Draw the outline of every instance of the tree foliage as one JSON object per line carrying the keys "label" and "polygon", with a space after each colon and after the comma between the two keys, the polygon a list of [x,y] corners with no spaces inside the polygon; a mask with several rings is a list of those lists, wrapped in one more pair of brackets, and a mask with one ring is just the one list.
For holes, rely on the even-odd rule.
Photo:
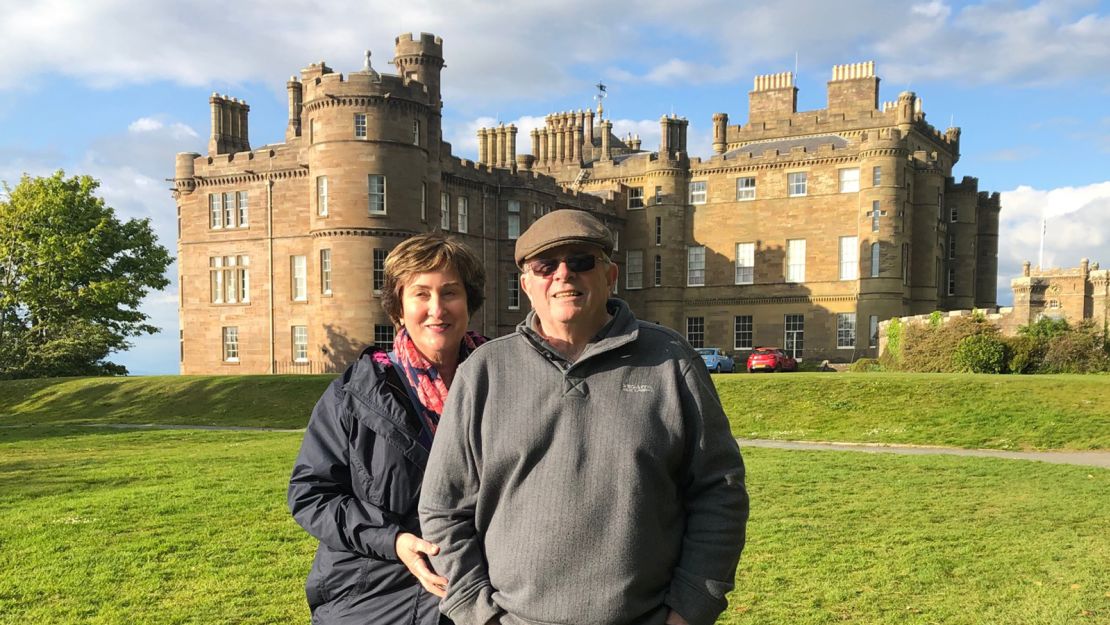
{"label": "tree foliage", "polygon": [[24,176],[14,188],[3,185],[6,197],[0,198],[0,378],[119,374],[127,373],[123,367],[106,361],[109,353],[130,347],[128,339],[158,331],[138,308],[145,294],[169,285],[164,273],[171,261],[170,253],[159,244],[148,219],[118,220],[113,209],[94,194],[100,183],[88,176],[67,177],[60,171],[48,177]]}

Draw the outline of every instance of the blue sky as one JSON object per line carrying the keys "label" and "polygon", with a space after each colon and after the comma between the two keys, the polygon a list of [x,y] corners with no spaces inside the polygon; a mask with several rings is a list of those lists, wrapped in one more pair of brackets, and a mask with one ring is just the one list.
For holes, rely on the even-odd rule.
{"label": "blue sky", "polygon": [[[124,217],[150,217],[164,245],[175,251],[175,206],[169,190],[176,151],[205,152],[209,127],[208,96],[216,90],[249,102],[251,146],[282,141],[286,119],[285,81],[310,63],[324,60],[338,72],[358,71],[369,48],[376,70],[390,72],[394,36],[406,32],[432,32],[444,38],[444,134],[457,156],[476,157],[475,129],[501,120],[522,127],[518,152],[529,150],[528,131],[548,112],[592,107],[593,85],[601,79],[610,87],[605,105],[617,133],[638,132],[646,150],[658,147],[658,118],[672,112],[690,119],[690,153],[708,158],[712,113],[727,112],[731,124],[744,123],[753,75],[797,70],[799,110],[822,109],[832,65],[873,60],[881,80],[880,99],[886,101],[909,89],[921,96],[928,121],[942,129],[953,123],[962,128],[961,157],[954,175],[979,177],[980,189],[1002,192],[998,301],[1010,302],[1009,284],[1025,258],[1037,262],[1042,215],[1048,219],[1045,266],[1076,266],[1082,256],[1110,267],[1110,49],[1110,6],[1088,0],[948,2],[894,2],[875,0],[749,2],[720,0],[614,2],[380,1],[313,3],[302,0],[236,1],[41,0],[31,3],[0,0],[0,57],[6,61],[0,89],[0,179],[14,185],[22,174],[87,173],[102,181],[101,195]],[[136,374],[177,373],[176,265],[170,289],[149,296],[143,308],[164,331],[137,340],[133,349],[114,358]]]}

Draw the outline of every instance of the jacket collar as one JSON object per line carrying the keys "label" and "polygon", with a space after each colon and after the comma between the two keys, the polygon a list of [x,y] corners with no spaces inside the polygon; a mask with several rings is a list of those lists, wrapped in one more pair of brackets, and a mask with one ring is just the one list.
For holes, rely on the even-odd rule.
{"label": "jacket collar", "polygon": [[[599,332],[574,363],[568,363],[567,369],[575,367],[593,356],[613,350],[636,340],[638,336],[639,324],[626,302],[616,297],[607,299],[606,306],[612,318]],[[545,352],[558,361],[567,362],[561,354],[534,329],[538,321],[533,309],[516,328],[518,333],[523,335],[538,349]]]}

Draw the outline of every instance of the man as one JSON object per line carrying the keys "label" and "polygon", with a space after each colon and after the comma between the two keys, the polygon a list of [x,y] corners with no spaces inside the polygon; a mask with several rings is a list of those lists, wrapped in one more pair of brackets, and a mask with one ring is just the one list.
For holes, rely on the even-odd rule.
{"label": "man", "polygon": [[517,241],[514,258],[522,270],[520,282],[534,309],[512,334],[487,343],[459,367],[430,456],[419,507],[424,537],[442,548],[431,563],[449,582],[441,610],[458,625],[710,625],[724,608],[743,544],[748,503],[740,454],[702,360],[682,338],[669,329],[636,320],[624,302],[610,297],[618,269],[609,259],[614,244],[609,230],[590,214],[575,210],[557,210],[536,221]]}

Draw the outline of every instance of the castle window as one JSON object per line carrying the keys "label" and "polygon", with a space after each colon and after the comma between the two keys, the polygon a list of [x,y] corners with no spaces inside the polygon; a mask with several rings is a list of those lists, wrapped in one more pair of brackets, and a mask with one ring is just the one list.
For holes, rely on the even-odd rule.
{"label": "castle window", "polygon": [[856,280],[859,276],[859,258],[858,237],[855,236],[839,237],[840,249],[839,280]]}
{"label": "castle window", "polygon": [[686,337],[691,346],[695,348],[699,348],[704,347],[704,317],[687,317],[687,328]]}
{"label": "castle window", "polygon": [[805,281],[805,267],[806,243],[805,239],[787,240],[787,272],[786,281],[793,283],[801,283]]}
{"label": "castle window", "polygon": [[230,228],[234,227],[234,221],[235,211],[234,198],[235,194],[231,192],[226,192],[222,194],[223,204],[223,226],[226,228]]}
{"label": "castle window", "polygon": [[950,222],[954,223],[958,222],[958,206],[954,204],[951,208],[950,213]]}
{"label": "castle window", "polygon": [[354,134],[356,138],[365,138],[367,134],[366,114],[362,113],[354,113]]}
{"label": "castle window", "polygon": [[245,256],[218,256],[209,258],[210,274],[210,302],[220,304],[233,304],[238,302],[249,303],[249,277],[248,272],[249,258]]}
{"label": "castle window", "polygon": [[1059,300],[1055,299],[1049,299],[1047,302],[1047,308],[1056,309],[1060,308],[1060,304]]}
{"label": "castle window", "polygon": [[414,118],[412,132],[413,130],[413,145],[421,146],[420,137],[420,120]]}
{"label": "castle window", "polygon": [[218,229],[223,227],[223,224],[220,194],[216,193],[208,194],[210,213],[210,229]]}
{"label": "castle window", "polygon": [[655,204],[661,204],[663,200],[662,186],[655,186],[654,191]]}
{"label": "castle window", "polygon": [[948,259],[956,259],[956,234],[949,234],[948,239]]}
{"label": "castle window", "polygon": [[395,332],[394,326],[389,324],[375,324],[374,329],[374,346],[386,350],[392,349]]}
{"label": "castle window", "polygon": [[662,285],[662,262],[661,255],[655,255],[654,260],[654,286],[658,287]]}
{"label": "castle window", "polygon": [[457,205],[457,231],[460,233],[468,233],[468,197],[459,197]]}
{"label": "castle window", "polygon": [[626,278],[626,289],[641,289],[643,281],[643,250],[627,251],[625,272]]}
{"label": "castle window", "polygon": [[321,290],[324,295],[332,295],[332,274],[331,253],[331,249],[321,249],[320,254]]}
{"label": "castle window", "polygon": [[705,283],[705,246],[688,246],[688,253],[687,276],[687,286],[703,286]]}
{"label": "castle window", "polygon": [[662,242],[662,216],[655,216],[655,245],[659,246]]}
{"label": "castle window", "polygon": [[796,359],[802,357],[804,346],[804,315],[800,314],[786,314],[784,317],[784,351]]}
{"label": "castle window", "polygon": [[421,183],[421,191],[420,214],[420,218],[422,222],[427,222],[427,187],[426,183]]}
{"label": "castle window", "polygon": [[384,175],[376,175],[372,174],[368,176],[369,212],[373,214],[384,214],[386,211],[386,179]]}
{"label": "castle window", "polygon": [[869,347],[877,347],[878,343],[878,333],[879,321],[877,315],[869,315]]}
{"label": "castle window", "polygon": [[441,195],[440,220],[440,226],[442,230],[446,231],[450,229],[450,195],[446,192],[442,192]]}
{"label": "castle window", "polygon": [[707,181],[693,181],[689,183],[689,204],[705,204],[707,200]]}
{"label": "castle window", "polygon": [[748,201],[756,199],[756,181],[755,177],[741,177],[736,179],[736,201]]}
{"label": "castle window", "polygon": [[837,349],[850,349],[855,347],[855,337],[856,313],[839,313],[837,316]]}
{"label": "castle window", "polygon": [[306,256],[300,255],[295,255],[290,257],[291,269],[291,292],[293,301],[307,301],[307,263]]}
{"label": "castle window", "polygon": [[389,250],[377,248],[372,251],[372,285],[373,295],[379,296],[384,286],[385,278],[385,261]]}
{"label": "castle window", "polygon": [[807,196],[807,172],[793,172],[787,174],[788,190],[788,195],[791,197]]}
{"label": "castle window", "polygon": [[308,361],[308,337],[307,326],[292,326],[292,358],[294,362],[303,363]]}
{"label": "castle window", "polygon": [[244,191],[237,192],[238,212],[238,227],[243,228],[248,226],[248,193]]}
{"label": "castle window", "polygon": [[619,250],[619,235],[621,233],[617,230],[609,229],[614,242],[613,250],[614,252]]}
{"label": "castle window", "polygon": [[644,207],[643,196],[643,187],[629,187],[628,209],[640,209]]}
{"label": "castle window", "polygon": [[508,277],[507,290],[508,299],[507,306],[508,310],[519,310],[520,306],[520,286],[519,277],[521,275],[517,272],[511,272]]}
{"label": "castle window", "polygon": [[517,239],[520,235],[520,202],[516,200],[508,200],[507,205],[507,239]]}
{"label": "castle window", "polygon": [[880,263],[880,253],[881,251],[879,242],[875,242],[871,244],[871,271],[870,273],[871,277],[879,277],[881,268]]}
{"label": "castle window", "polygon": [[880,201],[876,200],[872,201],[871,222],[871,226],[872,232],[878,232],[880,228],[880,220],[881,214],[880,205]]}
{"label": "castle window", "polygon": [[237,326],[222,327],[222,349],[223,361],[228,362],[239,362],[239,351],[238,330]]}
{"label": "castle window", "polygon": [[318,176],[316,180],[317,208],[319,216],[328,216],[328,181],[326,176]]}
{"label": "castle window", "polygon": [[755,247],[754,243],[736,243],[735,271],[735,284],[740,285],[754,284],[754,253]]}
{"label": "castle window", "polygon": [[739,315],[734,317],[734,349],[751,349],[753,346],[753,317],[750,315]]}
{"label": "castle window", "polygon": [[956,272],[954,268],[950,267],[947,270],[947,295],[951,296],[955,295],[956,287]]}
{"label": "castle window", "polygon": [[845,168],[838,171],[839,179],[839,190],[841,193],[858,192],[860,187],[859,182],[859,168]]}
{"label": "castle window", "polygon": [[881,185],[882,177],[882,170],[880,166],[876,166],[872,168],[872,186],[877,187]]}
{"label": "castle window", "polygon": [[909,265],[910,261],[909,252],[910,254],[909,244],[902,244],[902,277],[904,286],[909,284]]}

